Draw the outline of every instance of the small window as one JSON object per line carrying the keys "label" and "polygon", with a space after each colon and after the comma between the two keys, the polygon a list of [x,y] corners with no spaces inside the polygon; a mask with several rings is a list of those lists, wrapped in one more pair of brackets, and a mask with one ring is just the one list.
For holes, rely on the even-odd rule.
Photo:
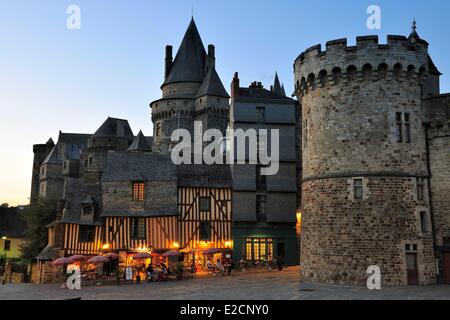
{"label": "small window", "polygon": [[211,222],[206,221],[202,221],[201,223],[200,221],[199,232],[200,241],[211,241],[211,231],[212,227],[211,226]]}
{"label": "small window", "polygon": [[4,251],[10,251],[11,249],[11,241],[9,240],[5,240],[4,243]]}
{"label": "small window", "polygon": [[258,195],[257,197],[256,210],[257,216],[257,220],[262,222],[267,220],[266,209],[266,196],[264,195]]}
{"label": "small window", "polygon": [[417,200],[420,201],[424,201],[424,192],[425,186],[424,179],[422,178],[417,178]]}
{"label": "small window", "polygon": [[146,234],[145,219],[143,218],[132,218],[130,228],[131,238],[134,240],[145,240],[146,238]]}
{"label": "small window", "polygon": [[95,241],[95,226],[80,226],[79,229],[79,242],[84,243],[91,243]]}
{"label": "small window", "polygon": [[161,123],[158,122],[156,125],[156,129],[155,136],[158,137],[161,135]]}
{"label": "small window", "polygon": [[427,212],[423,211],[424,212],[420,212],[420,217],[421,229],[422,233],[427,233],[428,231],[428,225]]}
{"label": "small window", "polygon": [[354,182],[354,198],[359,200],[363,199],[363,180],[361,179],[355,179]]}
{"label": "small window", "polygon": [[200,197],[199,201],[200,211],[203,212],[210,212],[210,198],[208,197]]}
{"label": "small window", "polygon": [[257,107],[256,110],[256,121],[259,123],[264,123],[266,121],[265,118],[265,108],[263,107]]}
{"label": "small window", "polygon": [[411,133],[410,114],[408,113],[396,113],[396,134],[397,142],[400,143],[411,143]]}
{"label": "small window", "polygon": [[132,193],[133,191],[132,197],[133,201],[140,201],[140,202],[144,201],[145,197],[145,183],[143,182],[133,182],[133,188]]}
{"label": "small window", "polygon": [[92,206],[84,206],[82,211],[83,213],[83,215],[91,215],[93,213],[93,209]]}

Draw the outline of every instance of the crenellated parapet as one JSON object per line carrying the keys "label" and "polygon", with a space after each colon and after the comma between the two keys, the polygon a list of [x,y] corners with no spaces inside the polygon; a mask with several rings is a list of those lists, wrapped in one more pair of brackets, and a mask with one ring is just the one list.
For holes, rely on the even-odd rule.
{"label": "crenellated parapet", "polygon": [[340,84],[345,85],[354,82],[385,80],[391,81],[423,81],[427,76],[429,69],[428,43],[420,39],[412,40],[403,36],[390,35],[387,39],[387,44],[380,44],[377,36],[369,36],[357,37],[355,46],[348,46],[346,38],[327,42],[325,52],[320,45],[313,46],[302,53],[296,60],[294,66],[296,94],[302,96],[317,88],[331,86]]}

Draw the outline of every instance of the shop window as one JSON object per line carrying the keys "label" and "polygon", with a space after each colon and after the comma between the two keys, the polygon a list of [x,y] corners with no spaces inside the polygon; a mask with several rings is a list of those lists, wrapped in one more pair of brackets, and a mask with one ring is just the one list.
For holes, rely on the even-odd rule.
{"label": "shop window", "polygon": [[259,261],[263,260],[267,261],[273,260],[273,240],[269,238],[248,238],[246,241],[246,259],[252,261]]}

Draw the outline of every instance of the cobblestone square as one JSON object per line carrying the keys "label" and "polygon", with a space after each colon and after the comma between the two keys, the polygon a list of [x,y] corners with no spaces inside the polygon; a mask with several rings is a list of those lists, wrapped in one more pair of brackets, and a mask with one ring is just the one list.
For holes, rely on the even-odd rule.
{"label": "cobblestone square", "polygon": [[78,291],[71,291],[67,289],[61,289],[59,285],[11,284],[0,286],[0,300],[63,300],[81,297],[82,300],[240,300],[244,301],[253,300],[345,300],[349,299],[376,300],[384,299],[395,300],[450,300],[450,286],[431,286],[383,289],[378,291],[373,291],[360,287],[335,286],[300,282],[299,267],[291,267],[281,272],[273,271],[253,273],[235,273],[230,277],[214,276],[203,276],[190,280],[155,283],[143,283],[139,285],[113,286],[97,286],[85,287]]}

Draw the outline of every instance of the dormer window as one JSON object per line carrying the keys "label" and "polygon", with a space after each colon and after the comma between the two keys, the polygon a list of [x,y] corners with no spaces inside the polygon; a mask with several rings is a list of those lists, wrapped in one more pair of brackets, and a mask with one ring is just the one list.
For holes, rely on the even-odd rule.
{"label": "dormer window", "polygon": [[93,211],[93,207],[91,206],[84,206],[82,209],[82,214],[86,216],[87,215],[92,215]]}

